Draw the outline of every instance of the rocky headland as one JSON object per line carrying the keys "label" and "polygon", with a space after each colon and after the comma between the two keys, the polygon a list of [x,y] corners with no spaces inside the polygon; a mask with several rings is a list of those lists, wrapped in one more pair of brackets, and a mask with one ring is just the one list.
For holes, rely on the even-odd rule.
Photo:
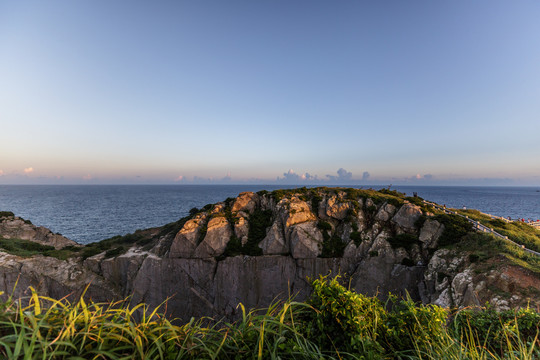
{"label": "rocky headland", "polygon": [[95,301],[119,300],[129,296],[134,303],[144,302],[154,307],[167,301],[167,313],[184,320],[199,316],[234,317],[240,302],[249,308],[268,306],[273,300],[293,295],[301,301],[310,293],[309,279],[328,274],[341,274],[343,280],[355,291],[384,298],[390,293],[404,296],[407,292],[414,300],[451,307],[491,304],[501,310],[529,305],[540,307],[540,260],[533,255],[529,255],[489,235],[475,232],[465,219],[439,212],[418,198],[387,190],[376,191],[341,188],[300,189],[240,193],[238,197],[190,211],[190,215],[171,224],[82,246],[7,212],[0,212],[0,291],[17,296],[24,295],[30,285],[41,294],[55,298],[84,295]]}

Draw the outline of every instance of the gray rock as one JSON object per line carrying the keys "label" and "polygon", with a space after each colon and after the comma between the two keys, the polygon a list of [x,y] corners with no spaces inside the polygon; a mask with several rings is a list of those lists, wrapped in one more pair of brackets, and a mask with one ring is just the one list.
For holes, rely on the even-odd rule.
{"label": "gray rock", "polygon": [[11,239],[13,238],[32,241],[43,245],[52,246],[57,250],[66,246],[80,246],[79,244],[59,234],[55,234],[45,227],[36,226],[18,217],[4,217],[0,219],[0,237],[7,239]]}
{"label": "gray rock", "polygon": [[264,255],[276,255],[287,254],[289,251],[289,247],[287,242],[284,236],[284,231],[280,222],[276,220],[269,229],[265,237],[258,246],[262,249]]}
{"label": "gray rock", "polygon": [[169,257],[176,258],[191,258],[199,242],[201,228],[206,225],[207,218],[207,214],[198,214],[192,219],[187,221],[175,237],[170,248]]}
{"label": "gray rock", "polygon": [[297,259],[302,258],[316,258],[321,254],[322,250],[323,235],[317,227],[317,223],[313,221],[314,222],[307,222],[297,225],[292,228],[290,244],[290,252],[292,257]]}
{"label": "gray rock", "polygon": [[206,258],[219,256],[223,253],[232,235],[232,231],[228,221],[224,216],[219,216],[209,219],[206,235],[202,241],[197,247],[193,255],[194,258]]}
{"label": "gray rock", "polygon": [[423,248],[434,249],[437,247],[437,241],[442,234],[444,230],[444,225],[435,220],[431,219],[427,219],[424,223],[420,232],[419,241],[423,243]]}
{"label": "gray rock", "polygon": [[416,231],[415,223],[419,219],[422,214],[422,211],[419,206],[409,203],[404,204],[392,218],[392,222],[396,225],[401,229],[406,232],[412,233]]}

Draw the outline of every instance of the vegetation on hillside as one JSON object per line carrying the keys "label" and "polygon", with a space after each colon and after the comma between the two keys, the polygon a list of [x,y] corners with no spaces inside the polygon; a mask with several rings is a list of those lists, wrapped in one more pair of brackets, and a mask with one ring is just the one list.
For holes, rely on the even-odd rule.
{"label": "vegetation on hillside", "polygon": [[43,245],[39,243],[27,240],[12,238],[8,239],[0,238],[0,250],[4,251],[11,254],[23,257],[30,257],[36,255],[41,255],[53,257],[64,260],[71,256],[74,253],[78,252],[81,248],[75,246],[71,246],[58,250],[56,250],[53,246]]}
{"label": "vegetation on hillside", "polygon": [[181,324],[169,319],[157,309],[151,310],[142,303],[130,308],[127,301],[109,304],[80,300],[74,303],[43,297],[33,291],[31,296],[23,301],[10,299],[0,304],[0,356],[9,359],[398,359],[537,359],[540,355],[539,331],[540,315],[530,308],[499,313],[490,308],[452,312],[436,306],[415,305],[411,300],[399,300],[393,297],[385,304],[376,299],[351,292],[339,284],[338,280],[321,277],[313,282],[313,293],[306,303],[290,301],[275,303],[263,311],[247,310],[240,304],[241,318],[234,322],[213,322],[208,319],[191,319],[189,323]]}
{"label": "vegetation on hillside", "polygon": [[493,219],[489,216],[477,210],[459,210],[458,212],[471,218],[494,230],[502,235],[506,236],[513,241],[530,249],[535,251],[540,252],[540,231],[525,223],[518,221],[507,222],[500,219]]}
{"label": "vegetation on hillside", "polygon": [[[423,199],[416,197],[408,197],[404,194],[390,189],[375,190],[371,189],[337,188],[320,187],[316,188],[283,189],[270,192],[260,190],[259,195],[269,196],[278,201],[286,197],[297,196],[308,203],[314,213],[318,214],[320,205],[325,197],[337,195],[350,204],[348,214],[344,221],[352,227],[348,239],[342,239],[343,229],[322,220],[317,221],[323,237],[321,257],[342,257],[347,240],[352,240],[357,246],[365,239],[365,233],[358,231],[358,225],[354,220],[359,210],[363,210],[367,228],[372,227],[379,206],[386,203],[397,207],[409,202],[421,207],[424,213],[415,225],[419,230],[426,218],[431,218],[445,225],[444,231],[438,242],[438,246],[461,250],[469,253],[471,262],[481,263],[494,257],[503,255],[509,262],[540,273],[540,258],[526,253],[514,246],[486,234],[479,234],[474,231],[471,224],[463,217],[445,214],[423,203]],[[238,220],[237,215],[231,211],[235,198],[230,198],[224,201],[224,210],[218,214],[213,214],[214,204],[208,204],[200,209],[194,208],[190,210],[189,215],[177,221],[156,229],[138,230],[134,234],[120,235],[81,247],[67,247],[61,250],[54,250],[49,247],[17,239],[1,240],[0,248],[7,252],[21,256],[32,256],[38,254],[65,259],[69,257],[80,257],[84,259],[103,252],[107,258],[123,254],[134,245],[150,250],[160,242],[160,255],[164,255],[170,246],[176,234],[188,220],[200,213],[206,213],[206,224],[212,216],[225,216],[233,228]],[[262,254],[259,244],[273,220],[271,210],[256,209],[248,218],[249,233],[247,243],[243,244],[236,236],[232,235],[225,251],[218,260],[229,256],[242,255],[258,256]],[[540,232],[525,224],[517,222],[507,223],[500,220],[494,220],[476,210],[460,210],[460,213],[478,221],[515,241],[533,250],[540,251]],[[416,245],[421,246],[417,234],[397,234],[390,225],[391,236],[388,240],[392,247],[410,250]],[[200,229],[200,242],[206,233],[207,227],[203,225]],[[15,216],[10,212],[0,212],[0,218]]]}

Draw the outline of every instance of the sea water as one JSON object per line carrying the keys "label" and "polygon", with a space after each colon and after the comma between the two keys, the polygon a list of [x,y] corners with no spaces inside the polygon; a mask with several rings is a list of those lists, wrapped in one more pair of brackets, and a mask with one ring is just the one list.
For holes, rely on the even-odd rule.
{"label": "sea water", "polygon": [[[298,186],[268,185],[82,185],[19,185],[0,185],[0,211],[11,211],[37,225],[46,227],[71,239],[83,244],[101,240],[117,235],[131,233],[136,230],[159,226],[175,221],[187,215],[190,209],[221,201],[245,191],[274,190],[280,188],[292,188]],[[422,198],[456,208],[473,208],[495,215],[514,218],[540,219],[540,192],[538,188],[526,187],[430,187],[396,186],[391,188],[405,193],[410,196],[415,192]],[[370,186],[376,190],[381,186]]]}

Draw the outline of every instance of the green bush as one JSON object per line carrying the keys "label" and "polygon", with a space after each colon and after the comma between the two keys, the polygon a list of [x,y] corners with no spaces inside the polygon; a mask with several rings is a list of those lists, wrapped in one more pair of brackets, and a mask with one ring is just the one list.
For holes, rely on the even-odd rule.
{"label": "green bush", "polygon": [[352,231],[350,235],[350,239],[353,241],[356,246],[359,246],[361,243],[363,239],[362,240],[362,235],[361,233],[357,231]]}
{"label": "green bush", "polygon": [[32,241],[19,239],[8,239],[0,238],[0,249],[10,254],[23,257],[30,257],[36,255],[40,255],[58,258],[64,260],[72,256],[81,249],[79,247],[66,247],[57,251],[53,246],[45,245]]}
{"label": "green bush", "polygon": [[263,240],[266,235],[266,231],[268,227],[272,225],[272,210],[263,210],[257,209],[249,216],[248,229],[248,239],[246,243],[242,248],[242,253],[246,255],[254,256],[258,256],[262,255],[262,249],[257,245]]}
{"label": "green bush", "polygon": [[14,217],[15,216],[13,212],[7,211],[0,211],[0,218],[10,217]]}
{"label": "green bush", "polygon": [[443,246],[450,245],[460,242],[468,233],[472,232],[472,224],[466,219],[462,217],[455,215],[442,214],[438,214],[433,217],[434,220],[436,220],[444,225],[444,230],[439,238],[438,242],[439,246]]}
{"label": "green bush", "polygon": [[456,338],[462,338],[472,333],[475,338],[481,344],[485,344],[489,350],[498,354],[502,355],[511,347],[517,347],[520,341],[531,344],[539,341],[540,321],[540,314],[532,309],[528,308],[498,312],[492,307],[488,306],[482,309],[466,309],[457,312],[450,326],[451,331],[453,331]]}
{"label": "green bush", "polygon": [[97,247],[86,246],[88,247],[83,248],[81,255],[82,259],[84,260],[88,258],[96,255],[104,251]]}
{"label": "green bush", "polygon": [[322,246],[321,257],[326,258],[331,258],[342,257],[345,249],[346,245],[338,235],[334,234],[330,236],[325,232],[323,232],[323,244]]}
{"label": "green bush", "polygon": [[387,240],[393,249],[396,249],[402,247],[408,250],[411,250],[414,245],[415,244],[419,244],[419,239],[417,236],[410,234],[404,233],[388,238],[388,240]]}
{"label": "green bush", "polygon": [[339,284],[338,277],[331,279],[323,276],[312,282],[313,292],[307,303],[314,309],[304,317],[306,337],[311,339],[323,349],[337,349],[342,352],[356,353],[362,356],[379,358],[384,355],[408,353],[412,355],[416,349],[426,349],[435,342],[445,333],[447,313],[443,308],[431,305],[417,305],[409,298],[403,300],[391,294],[387,304],[383,304],[375,297],[368,297],[349,290]]}
{"label": "green bush", "polygon": [[331,224],[325,221],[319,221],[317,224],[317,228],[321,230],[322,231],[331,231],[332,229],[332,228]]}
{"label": "green bush", "polygon": [[324,349],[339,349],[346,352],[383,354],[384,350],[377,340],[380,336],[386,319],[386,312],[383,305],[378,299],[365,296],[348,290],[338,283],[337,277],[330,280],[326,277],[322,277],[312,282],[313,292],[307,303],[314,309],[306,315],[304,330],[307,337]]}
{"label": "green bush", "polygon": [[313,193],[311,197],[311,205],[313,213],[317,216],[318,216],[319,210],[319,205],[320,203],[323,199],[323,197],[317,193]]}
{"label": "green bush", "polygon": [[387,306],[392,310],[388,312],[387,319],[385,324],[384,341],[393,352],[399,352],[403,353],[410,352],[415,349],[422,351],[429,348],[431,344],[436,343],[444,333],[446,328],[447,311],[439,306],[415,304],[409,296],[404,300],[391,294]]}
{"label": "green bush", "polygon": [[109,258],[117,256],[121,254],[125,251],[123,247],[120,246],[106,251],[105,256],[105,258]]}

